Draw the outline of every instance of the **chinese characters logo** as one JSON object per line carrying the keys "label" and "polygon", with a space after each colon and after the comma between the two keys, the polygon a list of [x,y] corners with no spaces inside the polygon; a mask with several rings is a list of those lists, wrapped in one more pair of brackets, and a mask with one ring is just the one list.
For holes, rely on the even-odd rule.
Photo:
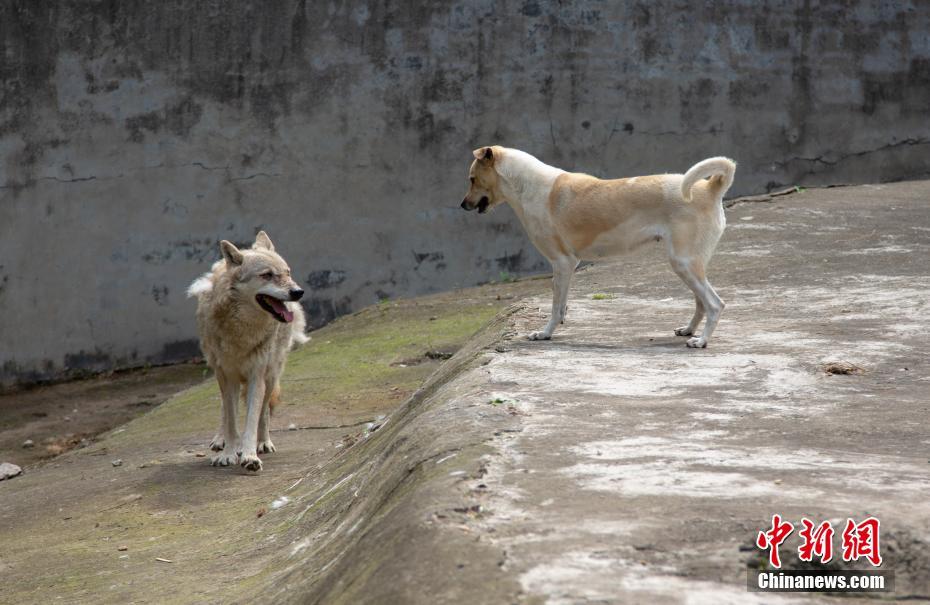
{"label": "chinese characters logo", "polygon": [[[882,562],[879,543],[880,521],[872,516],[857,524],[851,519],[847,519],[842,535],[842,559],[848,563],[864,558],[873,566],[878,567]],[[824,564],[832,560],[834,529],[828,520],[816,525],[807,518],[802,518],[799,533],[802,542],[798,549],[798,556],[801,561],[810,562],[816,557]],[[758,533],[756,543],[758,548],[769,551],[769,563],[776,568],[781,568],[781,560],[779,548],[796,528],[792,523],[783,519],[780,515],[774,513],[770,529]]]}

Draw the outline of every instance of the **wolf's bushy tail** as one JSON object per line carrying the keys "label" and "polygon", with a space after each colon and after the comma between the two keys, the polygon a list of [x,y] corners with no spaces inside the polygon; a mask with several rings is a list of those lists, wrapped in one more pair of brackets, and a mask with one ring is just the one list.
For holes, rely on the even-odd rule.
{"label": "wolf's bushy tail", "polygon": [[212,273],[207,272],[193,282],[188,288],[186,292],[188,298],[198,297],[211,291],[213,287]]}
{"label": "wolf's bushy tail", "polygon": [[306,333],[306,318],[303,309],[298,306],[294,311],[294,320],[292,326],[292,348],[295,348],[308,342],[310,338]]}
{"label": "wolf's bushy tail", "polygon": [[681,184],[681,193],[685,201],[691,201],[691,191],[693,186],[702,179],[709,177],[716,177],[711,181],[717,181],[716,185],[721,195],[727,191],[733,183],[736,167],[736,163],[731,159],[724,157],[712,157],[699,162],[690,168],[685,174]]}

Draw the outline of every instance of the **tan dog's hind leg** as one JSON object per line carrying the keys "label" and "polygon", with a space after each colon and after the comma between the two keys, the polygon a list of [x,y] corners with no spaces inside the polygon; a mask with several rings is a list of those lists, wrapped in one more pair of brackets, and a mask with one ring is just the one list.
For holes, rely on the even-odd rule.
{"label": "tan dog's hind leg", "polygon": [[549,340],[556,327],[563,321],[567,306],[567,298],[574,271],[578,264],[578,260],[572,257],[562,257],[551,262],[553,269],[553,277],[552,281],[553,295],[552,307],[550,319],[543,331],[531,333],[529,340]]}
{"label": "tan dog's hind leg", "polygon": [[[687,342],[687,346],[691,348],[705,348],[715,328],[725,304],[716,293],[706,278],[703,260],[693,258],[687,259],[672,255],[671,264],[674,271],[694,293],[696,299],[699,300],[707,316],[704,330],[700,337],[692,337]],[[694,316],[697,316],[697,308]]]}
{"label": "tan dog's hind leg", "polygon": [[270,413],[272,403],[277,402],[280,392],[280,388],[276,380],[268,380],[269,385],[273,383],[276,385],[271,389],[267,389],[263,404],[258,426],[258,436],[257,453],[274,453],[276,449],[270,437]]}
{"label": "tan dog's hind leg", "polygon": [[266,403],[265,397],[266,393],[265,377],[261,375],[254,375],[249,378],[247,398],[247,416],[242,438],[240,458],[240,465],[248,471],[260,471],[263,466],[257,455],[257,442],[259,421]]}
{"label": "tan dog's hind leg", "polygon": [[[217,369],[216,376],[220,387],[222,402],[222,425],[220,430],[221,442],[220,453],[211,460],[213,466],[225,466],[237,463],[237,447],[239,439],[236,418],[236,409],[238,404],[240,384],[238,380],[230,380],[221,370]],[[218,445],[215,437],[212,447]]]}
{"label": "tan dog's hind leg", "polygon": [[695,295],[695,311],[688,325],[676,329],[675,334],[679,336],[689,336],[694,334],[705,315],[705,310],[700,298]]}

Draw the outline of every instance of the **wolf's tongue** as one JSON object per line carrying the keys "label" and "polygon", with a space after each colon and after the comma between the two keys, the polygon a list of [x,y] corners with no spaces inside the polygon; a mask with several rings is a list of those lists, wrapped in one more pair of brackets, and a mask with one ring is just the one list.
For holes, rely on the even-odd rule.
{"label": "wolf's tongue", "polygon": [[286,306],[283,302],[273,297],[268,297],[267,300],[274,310],[289,324],[293,319],[293,314]]}

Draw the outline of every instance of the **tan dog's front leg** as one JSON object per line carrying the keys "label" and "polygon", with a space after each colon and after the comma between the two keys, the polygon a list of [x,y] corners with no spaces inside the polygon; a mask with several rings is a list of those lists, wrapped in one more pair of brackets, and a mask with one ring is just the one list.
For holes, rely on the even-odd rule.
{"label": "tan dog's front leg", "polygon": [[567,298],[574,270],[578,263],[577,259],[570,257],[563,257],[552,262],[553,272],[553,278],[552,282],[553,296],[551,315],[549,321],[543,331],[531,333],[529,340],[546,340],[550,339],[557,325],[562,322],[567,306]]}
{"label": "tan dog's front leg", "polygon": [[689,336],[694,334],[697,330],[700,323],[705,316],[705,312],[703,304],[700,298],[695,294],[695,311],[688,325],[675,329],[674,333],[679,336]]}
{"label": "tan dog's front leg", "polygon": [[[220,434],[222,444],[219,449],[219,454],[210,459],[213,466],[226,466],[237,463],[237,450],[239,435],[236,420],[236,407],[238,403],[240,386],[238,380],[232,380],[218,368],[216,374],[220,387],[222,402],[222,417]],[[213,446],[217,445],[217,438],[214,438]]]}
{"label": "tan dog's front leg", "polygon": [[[567,294],[562,302],[562,306],[560,311],[561,315],[560,323],[564,324],[567,313],[568,307]],[[577,270],[577,268],[581,261],[576,261],[575,266],[572,270],[572,273]]]}
{"label": "tan dog's front leg", "polygon": [[249,379],[247,397],[247,417],[243,433],[239,460],[242,467],[250,471],[258,471],[262,470],[262,464],[257,454],[257,447],[258,427],[265,397],[266,386],[264,376],[260,375],[254,375]]}

